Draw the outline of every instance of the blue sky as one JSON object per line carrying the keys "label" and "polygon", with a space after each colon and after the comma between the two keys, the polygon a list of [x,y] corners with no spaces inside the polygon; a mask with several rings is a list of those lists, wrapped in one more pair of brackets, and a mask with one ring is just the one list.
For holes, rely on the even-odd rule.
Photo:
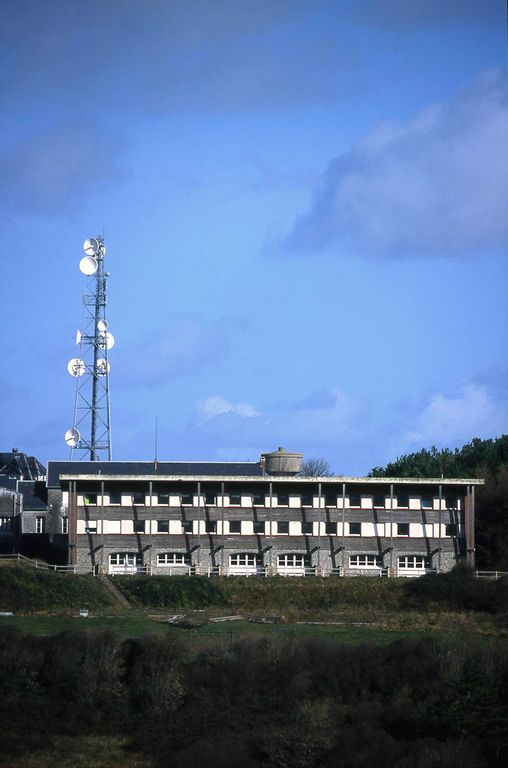
{"label": "blue sky", "polygon": [[0,231],[4,253],[0,291],[3,331],[0,376],[0,449],[22,449],[44,462],[69,456],[62,434],[72,425],[75,381],[67,374],[67,361],[76,354],[74,339],[82,318],[83,277],[78,268],[83,239],[104,232],[109,278],[108,321],[117,342],[110,355],[113,458],[153,460],[156,417],[160,460],[253,460],[278,446],[326,458],[336,473],[361,474],[404,453],[433,445],[454,448],[475,437],[494,437],[508,431],[507,353],[508,129],[505,3],[501,0],[178,0],[19,0],[3,4],[1,34]]}

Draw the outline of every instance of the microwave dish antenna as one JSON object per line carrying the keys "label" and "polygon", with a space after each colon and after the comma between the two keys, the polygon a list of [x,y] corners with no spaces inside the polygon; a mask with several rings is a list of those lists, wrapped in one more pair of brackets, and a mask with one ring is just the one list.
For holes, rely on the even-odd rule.
{"label": "microwave dish antenna", "polygon": [[81,272],[85,275],[89,276],[94,275],[98,268],[98,262],[93,256],[87,255],[82,258],[79,263],[79,268]]}
{"label": "microwave dish antenna", "polygon": [[98,256],[100,249],[100,240],[95,238],[89,238],[84,241],[83,248],[84,251],[87,256]]}
{"label": "microwave dish antenna", "polygon": [[67,445],[72,448],[76,448],[80,442],[81,436],[78,430],[72,428],[65,431],[64,439]]}
{"label": "microwave dish antenna", "polygon": [[64,439],[70,450],[70,458],[91,461],[112,460],[109,381],[110,365],[107,355],[114,344],[114,337],[109,331],[106,316],[107,294],[107,280],[110,274],[105,271],[104,260],[106,250],[102,236],[87,238],[83,244],[84,255],[79,262],[80,272],[87,278],[83,299],[84,316],[81,328],[76,334],[77,356],[69,361],[67,367],[68,373],[76,379],[73,426],[65,432]]}
{"label": "microwave dish antenna", "polygon": [[79,358],[73,358],[68,362],[67,369],[69,374],[74,377],[79,377],[84,374],[86,370],[86,366],[83,360]]}

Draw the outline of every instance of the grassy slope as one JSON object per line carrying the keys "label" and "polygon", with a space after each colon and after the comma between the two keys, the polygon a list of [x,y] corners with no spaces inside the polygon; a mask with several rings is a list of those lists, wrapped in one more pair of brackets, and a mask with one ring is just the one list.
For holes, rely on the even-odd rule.
{"label": "grassy slope", "polygon": [[38,570],[20,565],[3,565],[0,569],[0,610],[20,612],[51,611],[61,612],[78,610],[84,607],[96,609],[110,606],[113,602],[111,597],[100,582],[91,576],[64,574]]}
{"label": "grassy slope", "polygon": [[[18,564],[0,567],[0,610],[10,610],[18,614],[47,613],[58,614],[44,617],[18,616],[0,619],[0,624],[13,623],[29,633],[50,634],[71,628],[79,620],[83,628],[111,628],[124,637],[139,636],[156,631],[182,631],[161,622],[171,613],[186,614],[183,626],[205,636],[288,631],[287,627],[302,621],[336,622],[334,626],[319,629],[297,628],[298,633],[317,632],[321,634],[344,635],[346,626],[358,638],[367,632],[415,632],[440,631],[502,632],[508,610],[508,582],[480,582],[460,573],[412,580],[363,578],[345,579],[289,579],[277,578],[265,579],[186,577],[115,577],[115,585],[127,596],[132,608],[119,610],[99,578],[31,570]],[[237,614],[250,617],[276,617],[280,623],[267,626],[237,622],[217,625],[208,623],[209,617]],[[82,606],[92,610],[90,619],[71,619]],[[156,614],[150,619],[146,612]]]}

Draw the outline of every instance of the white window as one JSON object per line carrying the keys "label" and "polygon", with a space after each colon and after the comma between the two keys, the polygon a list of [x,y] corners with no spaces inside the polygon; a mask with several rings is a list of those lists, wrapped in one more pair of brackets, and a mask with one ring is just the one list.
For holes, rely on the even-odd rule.
{"label": "white window", "polygon": [[282,555],[278,555],[278,567],[283,569],[288,568],[304,568],[306,564],[307,558],[302,554],[284,554]]}
{"label": "white window", "polygon": [[62,534],[68,534],[68,517],[64,515],[61,519],[61,530]]}
{"label": "white window", "polygon": [[403,556],[398,556],[398,568],[402,570],[424,570],[426,566],[426,559],[424,556],[408,555]]}
{"label": "white window", "polygon": [[247,553],[242,553],[238,554],[234,554],[230,556],[230,565],[233,567],[253,567],[258,565],[259,559],[258,555]]}
{"label": "white window", "polygon": [[382,564],[381,561],[381,557],[376,555],[359,554],[357,555],[350,555],[349,562],[350,568],[380,568]]}
{"label": "white window", "polygon": [[116,573],[122,573],[127,574],[136,573],[143,564],[142,557],[136,553],[128,552],[121,552],[119,553],[114,553],[109,556],[109,573],[115,574]]}
{"label": "white window", "polygon": [[95,520],[88,520],[86,521],[85,522],[85,533],[91,534],[97,532],[97,521]]}
{"label": "white window", "polygon": [[185,553],[170,553],[161,553],[157,555],[157,565],[162,566],[179,566],[187,565],[188,561],[188,555]]}
{"label": "white window", "polygon": [[42,516],[38,517],[40,516],[36,517],[36,532],[37,534],[41,534],[45,533],[45,517]]}

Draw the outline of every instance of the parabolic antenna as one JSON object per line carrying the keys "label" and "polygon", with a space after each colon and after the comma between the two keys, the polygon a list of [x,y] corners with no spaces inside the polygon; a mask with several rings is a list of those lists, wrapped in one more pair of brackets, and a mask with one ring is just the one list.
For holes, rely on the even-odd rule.
{"label": "parabolic antenna", "polygon": [[86,368],[84,361],[78,358],[73,358],[68,362],[67,369],[70,375],[76,377],[82,376],[85,372]]}
{"label": "parabolic antenna", "polygon": [[79,265],[80,271],[84,274],[89,276],[94,274],[97,271],[98,267],[96,259],[92,256],[87,255],[81,259]]}
{"label": "parabolic antenna", "polygon": [[75,428],[71,428],[66,431],[64,437],[65,441],[69,447],[74,448],[78,445],[81,438],[79,431]]}
{"label": "parabolic antenna", "polygon": [[96,367],[96,371],[97,375],[103,376],[110,372],[110,365],[108,361],[103,358],[97,359]]}
{"label": "parabolic antenna", "polygon": [[107,321],[105,320],[99,320],[97,323],[97,329],[101,332],[103,332],[107,331],[108,325]]}
{"label": "parabolic antenna", "polygon": [[114,345],[115,342],[114,337],[110,332],[104,331],[99,332],[100,340],[100,346],[104,348],[111,349]]}
{"label": "parabolic antenna", "polygon": [[100,245],[99,241],[95,238],[90,238],[85,240],[83,245],[83,249],[87,256],[95,256],[99,253]]}

